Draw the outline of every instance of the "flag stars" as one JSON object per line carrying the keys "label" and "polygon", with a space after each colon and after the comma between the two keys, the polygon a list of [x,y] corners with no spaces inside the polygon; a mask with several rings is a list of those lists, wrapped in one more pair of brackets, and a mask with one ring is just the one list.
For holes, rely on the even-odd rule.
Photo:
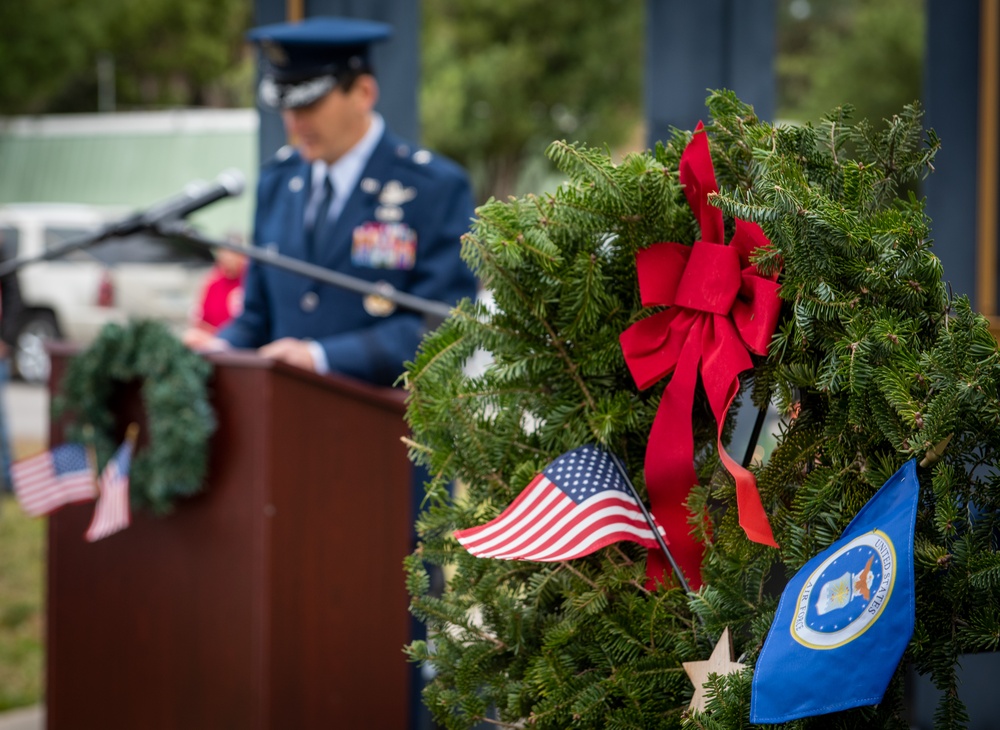
{"label": "flag stars", "polygon": [[621,476],[606,454],[592,446],[583,446],[557,459],[543,472],[549,479],[563,489],[564,493],[579,503],[605,491],[614,491],[630,495]]}

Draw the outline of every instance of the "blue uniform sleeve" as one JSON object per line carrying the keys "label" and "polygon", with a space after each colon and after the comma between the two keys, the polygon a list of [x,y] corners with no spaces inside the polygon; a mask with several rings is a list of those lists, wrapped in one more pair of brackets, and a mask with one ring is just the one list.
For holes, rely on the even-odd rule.
{"label": "blue uniform sleeve", "polygon": [[[460,256],[461,238],[469,229],[474,212],[472,192],[465,175],[453,174],[445,177],[430,191],[421,191],[430,207],[423,211],[427,224],[418,229],[418,247],[416,263],[406,291],[416,296],[453,305],[464,298],[474,298],[477,290],[476,279]],[[388,318],[375,320],[369,327],[324,338],[317,340],[324,348],[331,371],[339,372],[382,385],[392,385],[403,371],[403,363],[413,359],[426,329],[422,315],[399,310]]]}

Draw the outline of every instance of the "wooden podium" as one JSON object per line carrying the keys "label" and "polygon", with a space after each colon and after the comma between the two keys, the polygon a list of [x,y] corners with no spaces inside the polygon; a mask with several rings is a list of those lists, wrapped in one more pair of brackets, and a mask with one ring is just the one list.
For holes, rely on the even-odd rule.
{"label": "wooden podium", "polygon": [[[411,550],[411,467],[400,439],[405,433],[403,393],[346,379],[319,376],[243,353],[211,355],[216,370],[209,385],[219,427],[210,444],[210,465],[204,493],[178,503],[175,513],[163,518],[134,513],[131,528],[91,545],[83,537],[93,511],[93,504],[66,506],[50,517],[48,540],[46,716],[50,730],[122,729],[407,728],[412,670],[401,649],[411,636],[402,560]],[[58,383],[71,352],[54,350],[52,383]],[[52,429],[53,444],[62,440],[58,423]],[[122,412],[139,408],[136,395]]]}

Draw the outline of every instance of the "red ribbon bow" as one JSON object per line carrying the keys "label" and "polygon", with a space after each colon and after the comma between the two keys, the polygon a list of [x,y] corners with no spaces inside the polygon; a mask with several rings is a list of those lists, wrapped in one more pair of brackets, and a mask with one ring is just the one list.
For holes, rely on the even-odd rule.
{"label": "red ribbon bow", "polygon": [[[780,313],[777,276],[763,277],[749,261],[750,253],[771,243],[757,224],[738,219],[732,240],[725,246],[722,211],[708,203],[708,195],[718,191],[706,134],[700,122],[680,161],[680,178],[689,204],[701,228],[702,239],[690,246],[669,242],[655,244],[637,253],[637,272],[643,305],[670,307],[630,326],[619,338],[625,358],[637,386],[644,390],[672,372],[649,435],[644,466],[652,512],[664,527],[675,559],[694,591],[701,585],[702,546],[691,537],[685,501],[692,486],[698,482],[693,464],[694,450],[691,414],[699,371],[718,427],[718,448],[721,461],[735,479],[739,522],[750,540],[777,547],[752,474],[731,458],[720,441],[725,417],[739,389],[738,373],[753,367],[749,352],[765,356]],[[651,551],[646,562],[649,581],[663,580],[669,566],[664,555]]]}

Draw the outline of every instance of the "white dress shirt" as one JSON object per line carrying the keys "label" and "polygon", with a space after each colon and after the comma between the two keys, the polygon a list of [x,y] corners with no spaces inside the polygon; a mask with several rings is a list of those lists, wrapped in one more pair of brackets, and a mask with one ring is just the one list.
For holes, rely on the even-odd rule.
{"label": "white dress shirt", "polygon": [[[333,194],[328,213],[329,217],[335,219],[339,216],[358,183],[363,171],[382,136],[385,128],[385,122],[379,113],[373,113],[372,122],[362,139],[330,166],[323,160],[316,160],[312,165],[312,194],[305,212],[305,222],[307,227],[312,226],[322,194],[324,176],[329,175],[333,188]],[[318,373],[329,373],[329,366],[324,349],[318,342],[308,341],[309,348]]]}

